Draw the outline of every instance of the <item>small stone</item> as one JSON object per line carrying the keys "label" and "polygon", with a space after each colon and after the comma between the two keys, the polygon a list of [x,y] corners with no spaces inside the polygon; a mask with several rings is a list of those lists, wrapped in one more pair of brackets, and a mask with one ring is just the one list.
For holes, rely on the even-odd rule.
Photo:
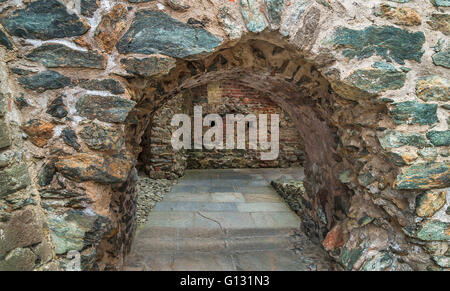
{"label": "small stone", "polygon": [[65,143],[73,148],[78,151],[80,150],[81,146],[78,142],[77,140],[77,136],[74,130],[73,130],[69,128],[65,128],[62,132],[61,134],[62,138]]}
{"label": "small stone", "polygon": [[29,249],[17,248],[12,251],[5,257],[3,261],[0,260],[0,271],[32,271],[34,268],[36,259],[36,255]]}
{"label": "small stone", "polygon": [[369,260],[367,260],[361,268],[360,270],[363,271],[381,271],[385,270],[391,266],[393,266],[392,265],[394,261],[392,256],[393,255],[388,252],[384,251],[380,251],[382,252],[379,252]]}
{"label": "small stone", "polygon": [[448,241],[450,238],[450,223],[448,223],[436,220],[427,220],[419,225],[419,227],[416,233],[416,237],[422,240],[427,241]]}
{"label": "small stone", "polygon": [[95,38],[103,47],[107,53],[111,52],[118,41],[121,35],[121,33],[126,26],[128,12],[125,6],[120,4],[116,4],[111,10],[108,14],[103,15],[101,21],[97,27],[95,33]]}
{"label": "small stone", "polygon": [[49,68],[62,67],[84,68],[103,69],[105,68],[105,57],[97,52],[75,50],[67,46],[60,44],[45,44],[36,48],[25,57],[28,59],[34,61],[40,62]]}
{"label": "small stone", "polygon": [[165,0],[165,3],[170,7],[175,10],[178,10],[183,11],[187,10],[191,7],[188,3],[190,2],[186,0]]}
{"label": "small stone", "polygon": [[446,201],[446,192],[437,190],[438,191],[428,191],[424,193],[417,196],[416,199],[416,212],[418,216],[425,217],[431,217],[445,205]]}
{"label": "small stone", "polygon": [[11,144],[11,139],[8,127],[6,123],[2,120],[0,120],[0,149],[3,149],[9,147]]}
{"label": "small stone", "polygon": [[431,125],[438,122],[437,113],[438,104],[429,104],[421,103],[414,101],[406,101],[392,104],[392,108],[390,111],[396,124],[410,124]]}
{"label": "small stone", "polygon": [[271,22],[276,25],[279,25],[281,21],[281,17],[284,3],[284,0],[264,0],[265,3],[267,8],[269,17]]}
{"label": "small stone", "polygon": [[8,32],[12,35],[24,38],[47,40],[57,38],[62,38],[82,35],[89,29],[88,25],[82,22],[76,14],[69,14],[65,6],[56,0],[38,0],[30,3],[23,9],[16,10],[4,17],[0,21]]}
{"label": "small stone", "polygon": [[345,265],[346,270],[352,270],[354,265],[359,258],[361,257],[365,250],[361,247],[350,249],[343,247],[340,255],[339,260],[344,267]]}
{"label": "small stone", "polygon": [[58,118],[62,118],[66,117],[68,113],[67,109],[68,108],[64,105],[62,96],[59,96],[50,103],[47,110],[47,113],[54,117]]}
{"label": "small stone", "polygon": [[145,58],[137,58],[133,57],[121,59],[120,62],[124,68],[128,73],[137,75],[145,77],[152,77],[158,75],[164,75],[169,73],[171,69],[175,67],[176,60],[170,57],[158,56],[152,56]]}
{"label": "small stone", "polygon": [[79,86],[83,88],[88,90],[103,91],[108,91],[112,93],[113,94],[122,94],[126,91],[125,90],[121,83],[113,79],[103,79],[99,80],[95,79],[90,80],[84,79],[79,81]]}
{"label": "small stone", "polygon": [[374,55],[379,55],[387,61],[393,60],[403,65],[405,60],[414,60],[420,63],[423,52],[422,47],[425,41],[425,37],[423,32],[411,32],[392,26],[370,26],[360,30],[355,30],[343,27],[339,27],[336,32],[332,41],[336,48],[343,48],[343,56],[350,58],[356,58],[361,59],[370,57]]}
{"label": "small stone", "polygon": [[91,124],[84,126],[81,132],[80,131],[80,136],[90,149],[104,151],[117,151],[121,149],[124,144],[124,139],[118,130],[108,127],[102,125],[97,123],[91,123]]}
{"label": "small stone", "polygon": [[47,90],[59,89],[71,85],[71,79],[55,71],[45,71],[35,75],[27,77],[20,77],[18,80],[21,85],[26,88],[37,91],[37,92],[41,93]]}
{"label": "small stone", "polygon": [[428,163],[422,163],[409,166],[401,169],[401,171],[395,180],[393,188],[396,189],[425,189],[423,190],[438,188],[445,188],[450,186],[450,162],[430,162]]}
{"label": "small stone", "polygon": [[420,134],[414,133],[401,132],[393,130],[387,130],[378,134],[378,138],[382,147],[385,149],[394,148],[398,148],[405,145],[414,146],[420,148],[431,146],[431,145],[428,141],[424,136]]}
{"label": "small stone", "polygon": [[447,131],[430,131],[426,133],[427,137],[431,142],[434,146],[450,146],[450,130],[445,130]]}
{"label": "small stone", "polygon": [[175,19],[160,11],[144,10],[139,10],[129,29],[122,37],[116,46],[120,54],[132,53],[149,54],[157,54],[157,53],[179,58],[196,55],[203,53],[212,52],[222,41],[222,39],[213,35],[201,28],[194,28]]}
{"label": "small stone", "polygon": [[427,22],[433,30],[437,30],[442,32],[445,35],[450,35],[450,15],[448,14],[432,14],[428,21]]}
{"label": "small stone", "polygon": [[257,33],[263,31],[267,26],[267,22],[266,24],[265,18],[260,9],[258,1],[252,0],[240,0],[240,8],[242,17],[248,30],[252,32]]}
{"label": "small stone", "polygon": [[418,153],[424,160],[429,161],[434,161],[437,157],[438,153],[436,149],[434,148],[425,148],[423,149],[418,151]]}
{"label": "small stone", "polygon": [[436,66],[441,66],[446,68],[450,68],[450,48],[448,48],[444,50],[437,53],[432,56],[433,61]]}
{"label": "small stone", "polygon": [[30,141],[35,145],[39,147],[44,147],[47,143],[49,139],[53,137],[53,130],[55,125],[51,123],[44,120],[32,119],[22,124],[22,130],[30,137]]}
{"label": "small stone", "polygon": [[83,153],[80,153],[69,156],[61,156],[56,163],[57,170],[63,175],[68,178],[78,182],[93,181],[103,184],[120,183],[126,182],[129,173],[133,165],[130,159],[117,157],[112,157]]}
{"label": "small stone", "polygon": [[434,5],[438,7],[450,7],[450,0],[432,0]]}
{"label": "small stone", "polygon": [[13,50],[14,48],[14,47],[12,42],[6,34],[7,33],[3,32],[0,28],[0,44],[9,50]]}
{"label": "small stone", "polygon": [[53,159],[43,165],[42,169],[40,170],[39,177],[39,185],[42,187],[49,185],[51,183],[56,172],[55,164],[55,160]]}
{"label": "small stone", "polygon": [[84,95],[77,101],[76,106],[77,111],[79,115],[91,119],[97,119],[101,121],[116,123],[124,122],[130,110],[135,107],[136,102],[115,96]]}
{"label": "small stone", "polygon": [[80,8],[81,14],[88,17],[92,17],[93,16],[95,11],[99,8],[98,0],[81,0],[80,3]]}
{"label": "small stone", "polygon": [[450,101],[450,88],[448,79],[435,75],[430,76],[418,77],[416,84],[416,93],[419,98],[426,102],[431,101]]}
{"label": "small stone", "polygon": [[435,263],[441,267],[446,268],[450,268],[450,257],[446,256],[433,256],[432,258]]}
{"label": "small stone", "polygon": [[411,26],[416,26],[421,24],[421,18],[419,14],[416,9],[405,7],[393,7],[389,5],[385,4],[381,4],[378,10],[377,15],[384,18],[391,20],[396,24],[400,25]]}

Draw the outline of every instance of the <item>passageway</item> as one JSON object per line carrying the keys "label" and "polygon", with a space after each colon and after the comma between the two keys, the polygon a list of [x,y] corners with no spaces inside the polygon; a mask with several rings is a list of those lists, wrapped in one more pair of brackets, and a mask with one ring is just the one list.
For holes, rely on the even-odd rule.
{"label": "passageway", "polygon": [[302,168],[273,169],[227,169],[187,170],[186,174],[156,206],[149,216],[146,224],[137,231],[131,253],[128,257],[125,270],[214,270],[221,271],[248,270],[334,270],[336,266],[319,246],[311,242],[300,230],[301,223],[299,218],[270,185],[270,181],[280,179],[293,180],[302,180],[304,176]]}

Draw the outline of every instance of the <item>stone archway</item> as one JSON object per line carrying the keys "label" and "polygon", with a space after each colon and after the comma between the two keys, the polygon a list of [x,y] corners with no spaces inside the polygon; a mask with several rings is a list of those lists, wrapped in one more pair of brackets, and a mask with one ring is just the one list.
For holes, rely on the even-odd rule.
{"label": "stone archway", "polygon": [[[291,116],[305,143],[306,165],[305,228],[347,269],[384,269],[403,270],[448,267],[449,217],[446,213],[449,179],[448,144],[448,67],[445,63],[445,48],[431,57],[425,49],[440,32],[427,27],[416,29],[400,28],[391,24],[402,21],[415,26],[418,18],[433,17],[435,8],[431,3],[421,4],[421,11],[399,4],[395,7],[380,4],[375,25],[368,20],[368,12],[373,4],[333,1],[319,3],[314,1],[247,1],[225,3],[214,1],[204,5],[204,11],[170,2],[167,7],[159,3],[119,3],[111,8],[108,1],[83,1],[79,14],[70,1],[38,0],[22,7],[6,9],[2,18],[3,100],[9,105],[3,111],[8,125],[2,125],[0,133],[5,137],[5,165],[0,174],[0,181],[6,185],[1,193],[5,211],[0,228],[6,233],[0,254],[4,268],[14,268],[14,261],[28,260],[30,268],[57,268],[57,261],[65,262],[68,250],[81,251],[83,269],[118,269],[131,241],[134,230],[134,164],[140,151],[140,141],[152,113],[174,94],[213,80],[237,79],[247,86],[266,93]],[[30,16],[53,21],[51,26],[31,25],[26,21]],[[413,21],[395,13],[407,8],[414,16]],[[41,234],[28,235],[31,224],[40,226]],[[62,18],[71,20],[53,28]],[[24,214],[32,218],[22,223],[20,219]],[[27,136],[28,141],[21,141],[21,131]],[[17,238],[17,228],[24,234]]]}

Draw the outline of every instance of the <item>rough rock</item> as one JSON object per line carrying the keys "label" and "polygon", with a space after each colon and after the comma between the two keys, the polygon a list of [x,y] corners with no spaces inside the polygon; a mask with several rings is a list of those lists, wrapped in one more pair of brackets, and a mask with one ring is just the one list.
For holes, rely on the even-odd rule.
{"label": "rough rock", "polygon": [[392,108],[390,111],[396,124],[410,124],[431,125],[438,122],[437,113],[438,104],[421,103],[414,101],[406,101],[392,104]]}
{"label": "rough rock", "polygon": [[437,30],[440,31],[445,35],[450,35],[450,15],[448,14],[432,14],[428,21],[427,22],[433,30]]}
{"label": "rough rock", "polygon": [[0,183],[2,186],[0,189],[0,197],[10,194],[27,187],[31,182],[26,164],[22,162],[18,162],[7,168],[0,170]]}
{"label": "rough rock", "polygon": [[120,4],[118,4],[113,7],[109,13],[104,15],[101,21],[97,27],[95,33],[95,37],[98,42],[102,45],[106,52],[110,53],[119,40],[121,33],[126,26],[127,16],[127,11],[126,7]]}
{"label": "rough rock", "polygon": [[175,10],[178,10],[183,11],[188,10],[191,6],[189,5],[189,1],[185,0],[165,0],[165,3],[170,7]]}
{"label": "rough rock", "polygon": [[22,130],[28,135],[31,142],[35,145],[39,147],[44,147],[47,143],[49,139],[53,137],[53,130],[55,127],[55,125],[51,123],[44,120],[36,119],[32,119],[22,124]]}
{"label": "rough rock", "polygon": [[418,229],[416,232],[415,236],[420,239],[426,241],[448,241],[450,238],[450,223],[448,223],[436,220],[427,220],[419,225]]}
{"label": "rough rock", "polygon": [[34,90],[40,93],[44,92],[44,91],[62,88],[70,85],[71,83],[70,78],[63,75],[55,71],[45,71],[32,76],[25,76],[18,79],[19,83],[24,87],[28,89]]}
{"label": "rough rock", "polygon": [[95,79],[91,80],[85,79],[79,81],[79,86],[83,88],[88,90],[103,91],[108,91],[112,93],[113,94],[121,94],[125,92],[125,90],[121,83],[113,79],[100,79],[102,80]]}
{"label": "rough rock", "polygon": [[5,47],[9,50],[13,50],[14,48],[14,46],[12,42],[8,36],[7,36],[5,32],[3,32],[0,28],[0,45],[1,45]]}
{"label": "rough rock", "polygon": [[438,7],[450,7],[450,0],[432,0],[434,5]]}
{"label": "rough rock", "polygon": [[262,13],[258,2],[254,0],[240,0],[240,8],[242,17],[248,30],[255,33],[263,31],[267,26],[264,15]]}
{"label": "rough rock", "polygon": [[355,30],[343,27],[338,28],[331,43],[337,48],[343,48],[342,52],[345,57],[362,59],[370,57],[374,55],[378,55],[382,57],[387,61],[393,60],[400,64],[404,64],[404,60],[414,60],[420,63],[423,52],[422,47],[425,41],[425,37],[423,32],[411,32],[392,26],[370,26],[360,30]]}
{"label": "rough rock", "polygon": [[432,56],[433,61],[435,65],[440,66],[447,68],[450,68],[450,47],[437,53]]}
{"label": "rough rock", "polygon": [[78,151],[79,149],[80,151],[81,146],[78,142],[77,140],[77,136],[74,130],[73,130],[69,128],[65,128],[61,133],[62,138],[65,143],[73,148]]}
{"label": "rough rock", "polygon": [[88,24],[83,23],[77,15],[69,13],[64,5],[56,0],[38,0],[30,3],[23,9],[16,10],[4,17],[0,21],[11,35],[26,38],[47,40],[55,38],[59,38],[77,36],[84,34],[89,28]]}
{"label": "rough rock", "polygon": [[130,110],[137,104],[133,101],[121,98],[117,96],[108,96],[88,95],[84,95],[77,101],[76,106],[77,111],[79,115],[91,119],[97,119],[101,121],[116,123],[120,122],[124,122]]}
{"label": "rough rock", "polygon": [[441,188],[445,188],[450,186],[450,162],[437,162],[431,163],[421,163],[402,168],[394,183],[394,189],[423,189],[425,190],[430,189]]}
{"label": "rough rock", "polygon": [[49,185],[51,183],[56,172],[55,164],[56,160],[55,159],[51,159],[51,160],[43,165],[39,173],[39,185],[42,187]]}
{"label": "rough rock", "polygon": [[63,102],[63,96],[59,96],[53,100],[49,105],[47,111],[47,113],[54,117],[58,118],[62,118],[66,117],[68,113],[67,108]]}
{"label": "rough rock", "polygon": [[99,8],[99,5],[98,0],[80,0],[80,6],[81,14],[88,17],[92,17],[93,16],[95,11]]}
{"label": "rough rock", "polygon": [[387,130],[383,132],[377,134],[381,145],[384,149],[397,148],[405,145],[414,146],[420,148],[431,146],[427,139],[423,135],[416,133],[401,132],[393,130]]}
{"label": "rough rock", "polygon": [[137,12],[135,17],[128,31],[122,37],[117,44],[117,48],[120,53],[129,53],[152,54],[158,53],[179,58],[190,56],[213,51],[221,42],[222,40],[201,28],[195,28],[185,24],[173,18],[162,12],[147,10],[142,10]]}
{"label": "rough rock", "polygon": [[11,139],[7,123],[2,120],[0,120],[0,149],[6,148],[10,146],[11,144]]}
{"label": "rough rock", "polygon": [[37,257],[31,250],[22,248],[17,248],[12,251],[5,257],[4,261],[0,261],[0,271],[32,271],[35,265],[35,260],[36,262]]}
{"label": "rough rock", "polygon": [[445,130],[447,131],[431,131],[427,132],[426,136],[431,142],[434,146],[450,146],[450,130]]}
{"label": "rough rock", "polygon": [[381,4],[377,12],[377,16],[383,17],[390,20],[394,23],[399,25],[412,26],[416,26],[421,24],[421,18],[419,14],[416,9],[412,8],[404,7],[395,7],[385,4]]}
{"label": "rough rock", "polygon": [[139,58],[133,57],[121,59],[121,63],[124,68],[128,73],[137,75],[145,77],[150,77],[169,73],[171,69],[175,67],[176,60],[170,57],[158,56],[151,56],[144,58]]}
{"label": "rough rock", "polygon": [[97,123],[92,123],[83,127],[82,131],[80,132],[80,136],[90,149],[104,151],[117,151],[121,149],[125,142],[125,141],[119,130],[113,128],[107,127]]}
{"label": "rough rock", "polygon": [[450,101],[450,89],[449,80],[440,76],[434,75],[430,76],[418,77],[416,84],[416,93],[419,98],[426,102],[431,101]]}
{"label": "rough rock", "polygon": [[78,182],[93,181],[104,184],[117,183],[121,183],[125,182],[133,165],[130,159],[122,157],[111,157],[85,153],[80,153],[69,156],[60,156],[55,165],[58,171],[59,172],[68,178]]}
{"label": "rough rock", "polygon": [[40,62],[49,68],[62,67],[87,68],[100,69],[105,69],[105,57],[97,52],[76,50],[64,45],[54,43],[56,44],[45,44],[36,48],[25,57],[28,59],[34,61]]}
{"label": "rough rock", "polygon": [[437,190],[435,191],[431,190],[417,196],[416,199],[416,212],[418,216],[425,217],[431,217],[445,205],[446,201],[446,191]]}
{"label": "rough rock", "polygon": [[284,0],[265,0],[266,8],[267,6],[268,13],[271,23],[276,24],[274,25],[279,25],[281,21],[281,17],[284,3]]}

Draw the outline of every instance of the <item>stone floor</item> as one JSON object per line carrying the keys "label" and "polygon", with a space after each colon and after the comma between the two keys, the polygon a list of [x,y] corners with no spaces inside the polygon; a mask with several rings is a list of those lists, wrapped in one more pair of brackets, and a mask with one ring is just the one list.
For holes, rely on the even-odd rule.
{"label": "stone floor", "polygon": [[321,248],[310,241],[300,230],[300,219],[286,204],[270,185],[270,181],[282,177],[289,179],[304,179],[302,168],[290,168],[288,169],[231,169],[209,170],[188,170],[186,174],[154,208],[148,217],[147,223],[138,229],[131,252],[126,261],[125,270],[215,270],[220,271],[251,270],[333,270],[338,268]]}

